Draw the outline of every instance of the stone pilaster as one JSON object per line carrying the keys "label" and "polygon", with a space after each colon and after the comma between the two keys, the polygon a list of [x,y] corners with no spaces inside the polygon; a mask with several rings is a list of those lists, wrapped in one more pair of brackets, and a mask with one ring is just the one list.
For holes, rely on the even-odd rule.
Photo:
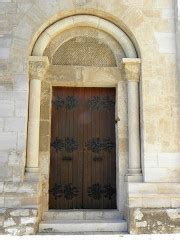
{"label": "stone pilaster", "polygon": [[29,70],[30,82],[29,103],[29,114],[28,127],[27,148],[27,152],[26,171],[29,172],[38,172],[39,162],[39,134],[40,112],[40,106],[41,86],[41,82],[47,69],[49,64],[48,59],[47,57],[37,57],[31,56],[29,62]]}
{"label": "stone pilaster", "polygon": [[140,150],[140,122],[139,117],[140,113],[139,110],[139,90],[140,68],[140,59],[134,58],[125,58],[123,59],[122,60],[122,67],[123,73],[128,85],[128,134],[129,154],[128,171],[127,175],[127,179],[128,181],[137,182],[142,181],[142,176]]}

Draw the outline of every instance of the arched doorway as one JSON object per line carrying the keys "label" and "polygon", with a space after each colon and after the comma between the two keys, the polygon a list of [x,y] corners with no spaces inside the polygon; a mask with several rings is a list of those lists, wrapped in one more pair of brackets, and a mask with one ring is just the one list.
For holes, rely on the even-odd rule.
{"label": "arched doorway", "polygon": [[[125,179],[131,181],[142,181],[140,162],[139,116],[138,84],[140,71],[140,61],[137,57],[136,52],[131,41],[124,32],[113,24],[103,19],[92,16],[83,15],[70,17],[57,22],[44,31],[35,44],[30,62],[30,103],[28,137],[27,162],[27,171],[35,171],[40,170],[42,178],[44,179],[44,188],[48,191],[44,191],[43,204],[43,211],[47,211],[54,204],[54,209],[64,209],[67,203],[56,204],[58,199],[64,195],[66,185],[73,191],[75,195],[79,192],[69,179],[78,172],[73,169],[68,159],[67,163],[63,158],[73,158],[72,154],[64,155],[58,155],[53,159],[52,149],[55,145],[55,140],[59,140],[56,145],[60,144],[59,151],[64,154],[63,149],[67,150],[66,139],[72,140],[73,136],[56,136],[52,133],[54,126],[58,133],[65,126],[70,133],[70,128],[75,129],[73,125],[75,121],[71,122],[72,115],[68,115],[66,105],[66,99],[69,95],[68,91],[73,91],[73,95],[78,88],[84,89],[83,96],[87,96],[91,98],[97,88],[97,97],[101,99],[109,99],[109,95],[100,97],[101,91],[108,91],[113,88],[116,93],[109,102],[115,101],[114,108],[111,113],[110,124],[114,132],[111,136],[115,135],[115,140],[111,140],[108,144],[116,146],[112,155],[105,158],[114,158],[113,169],[115,166],[115,172],[110,171],[110,175],[116,176],[116,180],[104,181],[104,176],[108,180],[108,166],[101,167],[98,160],[90,172],[91,177],[93,172],[99,168],[95,175],[103,175],[101,184],[94,179],[90,184],[86,184],[85,190],[80,190],[82,196],[94,187],[96,193],[98,191],[102,198],[93,200],[96,204],[91,201],[90,208],[117,208],[121,217],[125,216]],[[66,111],[60,112],[60,116],[68,116],[69,127],[65,119],[57,117],[66,124],[57,129],[58,123],[52,116],[54,98],[59,92],[61,96],[62,91],[65,98],[59,97],[60,101]],[[91,139],[87,139],[79,144],[85,148],[88,144],[89,140],[96,139],[96,145],[103,147],[103,142],[101,138],[108,140],[110,136],[92,136],[98,132],[104,132],[98,128],[91,134]],[[105,186],[109,186],[111,190],[115,203],[109,205],[97,204],[97,200],[105,203]],[[50,166],[53,160],[57,162],[50,175],[50,184],[53,182],[50,191],[55,202],[49,206],[49,181]],[[104,129],[108,129],[104,122],[110,114],[106,113],[100,122],[94,119],[94,124],[104,125]],[[59,182],[52,181],[54,173],[60,181],[61,178],[69,180],[61,186]],[[66,170],[58,174],[57,168],[64,165],[63,161],[66,162]],[[102,158],[102,156],[91,154],[91,163],[94,158]],[[89,175],[82,170],[83,174],[79,177],[83,183],[84,176]],[[77,208],[88,208],[88,207],[81,202]],[[74,202],[69,203],[68,201],[68,208],[74,208]],[[83,160],[79,165],[81,169],[84,164],[84,157]],[[88,131],[88,128],[83,128],[83,133]],[[90,94],[85,88],[91,89]],[[62,158],[59,166],[59,157]],[[79,102],[85,102],[84,98]],[[78,159],[83,157],[78,155]],[[101,114],[96,117],[99,119]],[[86,198],[91,197],[87,194]],[[57,192],[53,195],[53,191]],[[77,142],[76,147],[79,146]]]}

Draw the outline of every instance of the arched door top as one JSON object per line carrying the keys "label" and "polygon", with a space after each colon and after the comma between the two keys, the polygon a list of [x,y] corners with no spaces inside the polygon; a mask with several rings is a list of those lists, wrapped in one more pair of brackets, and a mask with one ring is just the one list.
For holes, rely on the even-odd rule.
{"label": "arched door top", "polygon": [[86,26],[92,27],[103,31],[109,34],[114,37],[121,46],[123,49],[127,58],[136,58],[137,54],[133,44],[127,35],[118,27],[112,23],[104,19],[95,16],[87,15],[76,15],[78,16],[73,16],[60,20],[57,22],[48,27],[39,37],[34,46],[32,53],[33,56],[43,56],[44,51],[48,45],[54,37],[62,32],[71,28],[73,28],[81,26],[85,27]]}

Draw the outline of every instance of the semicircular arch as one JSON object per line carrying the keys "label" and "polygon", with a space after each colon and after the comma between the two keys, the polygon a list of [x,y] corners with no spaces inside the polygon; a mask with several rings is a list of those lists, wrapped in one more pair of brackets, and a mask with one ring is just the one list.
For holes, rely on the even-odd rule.
{"label": "semicircular arch", "polygon": [[106,32],[115,38],[118,43],[120,44],[124,51],[127,58],[136,58],[137,56],[136,50],[132,42],[126,34],[125,32],[124,32],[118,27],[114,24],[102,18],[90,15],[77,15],[75,16],[67,17],[67,18],[60,20],[57,22],[48,27],[39,37],[36,42],[33,49],[32,54],[34,56],[43,56],[43,54],[46,48],[52,40],[55,37],[59,34],[67,30],[72,28],[81,26],[85,27],[87,26],[98,29],[102,31]]}

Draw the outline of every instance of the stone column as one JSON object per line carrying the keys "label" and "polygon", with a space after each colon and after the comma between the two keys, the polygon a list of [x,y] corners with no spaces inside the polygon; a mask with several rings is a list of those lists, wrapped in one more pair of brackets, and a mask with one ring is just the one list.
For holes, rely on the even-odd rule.
{"label": "stone column", "polygon": [[140,118],[139,103],[139,91],[140,69],[140,59],[134,58],[125,58],[123,59],[122,60],[122,67],[123,73],[128,85],[128,137],[129,149],[129,153],[128,172],[126,176],[127,177],[127,181],[133,182],[137,182],[142,181],[142,176],[140,150],[140,121],[139,116]]}
{"label": "stone column", "polygon": [[27,147],[27,155],[26,168],[26,172],[38,172],[39,168],[39,136],[40,116],[40,112],[41,82],[43,78],[49,64],[48,59],[47,57],[41,57],[31,56],[29,60],[29,74],[30,78],[29,103],[29,111],[28,126]]}

